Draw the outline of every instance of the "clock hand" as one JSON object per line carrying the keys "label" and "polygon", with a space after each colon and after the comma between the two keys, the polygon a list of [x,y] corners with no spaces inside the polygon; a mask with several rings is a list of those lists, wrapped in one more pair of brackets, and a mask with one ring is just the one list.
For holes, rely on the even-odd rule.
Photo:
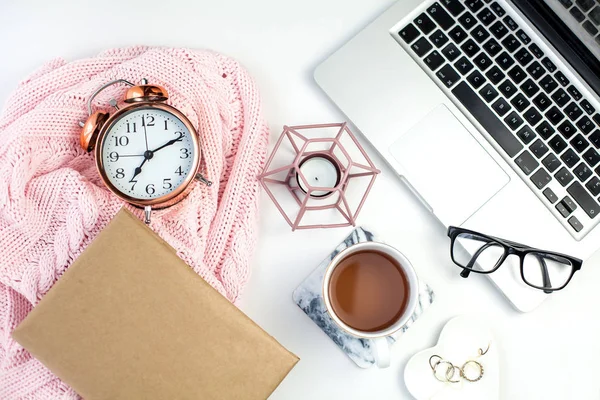
{"label": "clock hand", "polygon": [[149,149],[148,142],[147,131],[145,123],[145,120],[143,116],[142,117],[142,126],[143,124],[145,138],[146,150],[147,152]]}
{"label": "clock hand", "polygon": [[172,145],[177,142],[182,140],[184,136],[182,132],[179,137],[175,139],[173,139],[161,146],[151,151],[154,153],[168,146]]}
{"label": "clock hand", "polygon": [[145,153],[144,158],[144,159],[140,166],[135,168],[133,177],[131,178],[130,183],[134,180],[136,176],[140,174],[142,172],[142,168],[143,166],[149,159]]}

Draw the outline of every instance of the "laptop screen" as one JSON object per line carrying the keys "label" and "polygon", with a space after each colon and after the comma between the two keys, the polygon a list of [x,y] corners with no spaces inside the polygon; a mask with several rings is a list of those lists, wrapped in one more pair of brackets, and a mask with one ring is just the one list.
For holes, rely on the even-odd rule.
{"label": "laptop screen", "polygon": [[594,56],[586,46],[579,38],[557,15],[543,0],[511,0],[517,7],[560,53],[600,97],[600,60]]}

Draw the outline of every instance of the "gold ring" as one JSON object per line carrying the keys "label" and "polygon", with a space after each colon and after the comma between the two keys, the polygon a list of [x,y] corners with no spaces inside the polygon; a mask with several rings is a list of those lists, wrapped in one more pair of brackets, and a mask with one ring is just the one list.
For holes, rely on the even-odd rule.
{"label": "gold ring", "polygon": [[[450,375],[450,379],[454,374],[453,372],[455,367],[452,363],[442,360],[437,363],[436,363],[434,368],[433,369],[433,373],[435,378],[439,381],[445,383],[449,382],[448,377],[448,376],[451,370],[452,371],[452,375]],[[440,378],[437,374],[437,370],[436,372],[438,366],[442,365],[443,364],[449,365],[448,366],[445,375],[446,379],[445,380],[441,379]]]}
{"label": "gold ring", "polygon": [[[470,361],[465,362],[461,368],[460,369],[461,376],[466,380],[470,382],[476,382],[480,380],[483,377],[484,373],[484,367],[479,362],[472,360],[468,360]],[[475,364],[479,370],[479,374],[476,378],[472,378],[468,377],[465,373],[465,368],[470,364]]]}

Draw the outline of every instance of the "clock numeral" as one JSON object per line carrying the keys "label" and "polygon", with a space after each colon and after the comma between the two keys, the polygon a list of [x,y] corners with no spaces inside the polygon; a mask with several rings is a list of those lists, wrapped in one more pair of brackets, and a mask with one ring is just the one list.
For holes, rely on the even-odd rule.
{"label": "clock numeral", "polygon": [[188,148],[180,148],[180,152],[182,153],[180,156],[181,159],[185,159],[189,158],[190,155],[189,150]]}
{"label": "clock numeral", "polygon": [[171,178],[164,178],[163,181],[163,189],[167,189],[167,190],[172,188],[173,187],[170,181],[171,181]]}
{"label": "clock numeral", "polygon": [[133,191],[135,187],[135,186],[138,182],[138,181],[132,178],[129,182],[130,183],[132,183],[133,184],[131,188],[131,191]]}
{"label": "clock numeral", "polygon": [[168,122],[165,118],[164,123],[164,130],[168,130]]}
{"label": "clock numeral", "polygon": [[119,157],[119,154],[116,152],[112,152],[110,153],[109,154],[109,159],[111,162],[115,162],[118,161]]}
{"label": "clock numeral", "polygon": [[123,168],[118,168],[116,171],[116,175],[114,176],[118,179],[121,179],[125,177],[124,169]]}
{"label": "clock numeral", "polygon": [[182,167],[180,165],[179,168],[174,172],[180,176],[181,176],[185,173],[182,171]]}
{"label": "clock numeral", "polygon": [[127,146],[129,143],[129,138],[126,136],[122,136],[120,137],[114,136],[115,142],[115,147],[122,146]]}
{"label": "clock numeral", "polygon": [[146,193],[150,195],[154,194],[155,193],[155,189],[153,184],[148,184],[146,187]]}
{"label": "clock numeral", "polygon": [[150,115],[147,117],[149,122],[146,123],[145,118],[146,117],[142,116],[142,126],[147,126],[145,127],[151,126],[155,126],[155,124],[154,120],[155,120],[154,116],[150,116]]}
{"label": "clock numeral", "polygon": [[133,128],[133,131],[131,131],[131,127],[129,121],[127,124],[127,133],[136,133],[136,123],[134,122],[131,124]]}
{"label": "clock numeral", "polygon": [[185,137],[185,132],[177,131],[175,132],[174,133],[180,137],[178,138],[182,138]]}

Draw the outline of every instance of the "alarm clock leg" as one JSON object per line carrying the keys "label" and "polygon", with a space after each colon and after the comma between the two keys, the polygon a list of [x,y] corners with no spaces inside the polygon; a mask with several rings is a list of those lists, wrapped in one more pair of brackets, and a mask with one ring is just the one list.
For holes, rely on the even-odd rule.
{"label": "alarm clock leg", "polygon": [[146,224],[150,224],[151,220],[151,210],[152,212],[151,206],[145,206],[144,210],[144,214],[145,218],[144,221]]}

